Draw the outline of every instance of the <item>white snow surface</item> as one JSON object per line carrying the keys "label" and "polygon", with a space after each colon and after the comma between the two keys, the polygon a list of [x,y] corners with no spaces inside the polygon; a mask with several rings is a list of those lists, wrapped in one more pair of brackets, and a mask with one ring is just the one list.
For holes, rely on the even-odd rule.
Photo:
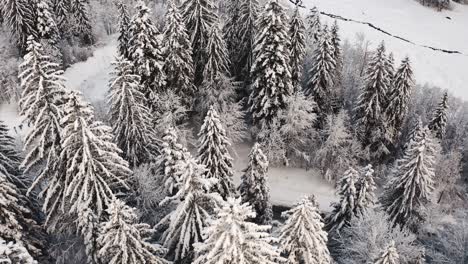
{"label": "white snow surface", "polygon": [[[392,34],[397,35],[418,44],[449,50],[458,50],[466,55],[448,54],[413,45],[389,36],[365,25],[338,20],[342,39],[348,39],[351,43],[355,42],[356,33],[364,33],[366,40],[371,41],[370,49],[375,49],[380,42],[384,40],[388,51],[394,52],[396,62],[399,63],[404,56],[408,55],[412,61],[416,79],[418,83],[435,85],[443,89],[447,89],[464,100],[468,99],[468,61],[468,5],[453,4],[453,10],[438,12],[434,9],[423,6],[415,0],[302,0],[307,8],[304,13],[315,5],[321,11],[360,21],[368,22]],[[333,22],[331,18],[321,15],[322,21]]]}

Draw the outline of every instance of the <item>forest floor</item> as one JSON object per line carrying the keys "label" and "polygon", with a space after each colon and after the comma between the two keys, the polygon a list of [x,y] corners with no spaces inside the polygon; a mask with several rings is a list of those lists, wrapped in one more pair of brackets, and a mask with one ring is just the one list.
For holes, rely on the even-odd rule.
{"label": "forest floor", "polygon": [[[431,84],[448,90],[468,101],[468,91],[466,87],[468,80],[468,5],[453,4],[453,9],[440,12],[428,7],[423,6],[415,0],[303,0],[303,4],[307,7],[304,13],[315,5],[321,11],[329,13],[358,21],[368,22],[392,34],[414,42],[414,45],[397,38],[386,35],[379,31],[363,24],[338,20],[341,35],[343,40],[348,39],[353,44],[356,39],[356,34],[361,33],[365,34],[365,39],[371,42],[369,48],[374,49],[384,39],[388,51],[393,52],[397,63],[405,56],[409,56],[412,62],[417,82],[421,84]],[[464,54],[449,54],[424,47],[422,45],[430,46],[442,49],[458,51]],[[333,24],[333,19],[323,16],[321,20]]]}

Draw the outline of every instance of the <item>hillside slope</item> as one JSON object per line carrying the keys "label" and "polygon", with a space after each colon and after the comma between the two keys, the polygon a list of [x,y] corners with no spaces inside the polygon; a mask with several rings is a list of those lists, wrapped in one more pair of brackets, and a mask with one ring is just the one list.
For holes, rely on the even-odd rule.
{"label": "hillside slope", "polygon": [[[371,40],[371,48],[375,48],[383,39],[386,43],[388,50],[394,52],[397,61],[407,55],[411,58],[414,66],[417,82],[423,84],[427,83],[438,86],[444,89],[448,89],[456,95],[468,100],[468,6],[453,4],[453,10],[439,12],[421,5],[414,0],[303,0],[305,6],[309,9],[315,5],[321,11],[360,21],[369,22],[389,32],[421,45],[432,46],[443,49],[460,51],[466,55],[443,53],[419,46],[410,44],[382,33],[365,25],[350,22],[338,21],[343,39],[348,39],[353,42],[357,33],[363,32],[367,40]],[[332,19],[322,15],[323,20],[332,23]]]}

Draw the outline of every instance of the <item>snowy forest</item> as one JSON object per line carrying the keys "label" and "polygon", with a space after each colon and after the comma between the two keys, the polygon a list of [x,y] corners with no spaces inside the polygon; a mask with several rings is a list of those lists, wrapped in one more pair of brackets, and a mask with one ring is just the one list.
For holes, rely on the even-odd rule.
{"label": "snowy forest", "polygon": [[[352,264],[468,264],[468,103],[445,88],[419,82],[415,74],[411,50],[404,54],[394,54],[385,41],[373,43],[360,33],[353,39],[343,39],[342,21],[327,19],[311,0],[0,0],[0,263],[45,264]],[[102,74],[85,63],[104,50],[112,57],[108,73]],[[79,78],[85,79],[78,88],[70,83]],[[106,63],[95,59],[95,67]]]}

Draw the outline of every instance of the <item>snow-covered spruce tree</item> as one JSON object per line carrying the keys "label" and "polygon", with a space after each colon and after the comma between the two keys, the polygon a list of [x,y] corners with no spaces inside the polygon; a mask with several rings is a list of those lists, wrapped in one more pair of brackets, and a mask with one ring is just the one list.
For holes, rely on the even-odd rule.
{"label": "snow-covered spruce tree", "polygon": [[75,35],[80,37],[84,44],[91,45],[94,41],[92,33],[92,28],[88,10],[90,8],[88,0],[71,0],[71,15],[73,15],[74,20],[73,31]]}
{"label": "snow-covered spruce tree", "polygon": [[310,11],[310,12],[306,17],[306,35],[309,42],[315,43],[319,41],[322,34],[321,32],[322,30],[322,25],[320,19],[320,14],[318,9],[314,6]]}
{"label": "snow-covered spruce tree", "polygon": [[155,111],[154,101],[156,100],[156,94],[161,92],[166,83],[166,77],[163,70],[164,59],[158,35],[158,30],[151,20],[150,11],[143,0],[138,0],[136,7],[136,13],[131,20],[130,33],[130,40],[129,44],[131,61],[137,74],[140,75],[143,86],[143,92],[148,102],[148,106],[151,111]]}
{"label": "snow-covered spruce tree", "polygon": [[189,110],[192,106],[193,97],[195,93],[194,78],[194,67],[192,57],[192,50],[190,40],[175,0],[169,1],[166,17],[166,23],[163,42],[163,45],[166,52],[166,59],[163,68],[167,78],[167,82],[166,86],[168,90],[172,90],[181,97],[185,104]]}
{"label": "snow-covered spruce tree", "polygon": [[122,57],[112,64],[115,68],[110,84],[110,92],[109,96],[110,110],[110,124],[112,124],[113,132],[117,146],[123,151],[123,156],[129,163],[133,167],[145,163],[153,162],[158,153],[158,147],[156,141],[156,132],[154,131],[150,111],[145,105],[145,99],[141,90],[140,77],[132,72],[133,68],[131,63]]}
{"label": "snow-covered spruce tree", "polygon": [[400,136],[400,131],[406,118],[408,111],[408,105],[410,100],[411,94],[415,84],[414,80],[413,71],[408,56],[402,62],[400,67],[396,71],[393,81],[393,89],[389,92],[388,99],[388,104],[386,109],[386,113],[389,129],[391,129],[393,138],[395,139]]}
{"label": "snow-covered spruce tree", "polygon": [[368,148],[372,157],[379,159],[389,153],[388,146],[391,141],[391,137],[386,120],[385,109],[387,105],[387,98],[392,77],[388,65],[388,59],[385,53],[385,47],[383,41],[370,61],[366,71],[366,75],[365,84],[358,99],[357,107],[355,109],[357,121],[360,127],[359,129],[361,141],[364,147]]}
{"label": "snow-covered spruce tree", "polygon": [[47,215],[47,223],[52,216],[57,216],[57,211],[59,207],[63,206],[62,199],[64,195],[64,188],[62,180],[63,176],[61,172],[59,174],[59,160],[61,149],[61,138],[62,128],[60,121],[63,116],[63,109],[64,99],[66,92],[63,82],[62,71],[58,70],[59,66],[51,62],[51,58],[44,55],[44,51],[41,44],[37,43],[31,36],[28,41],[28,54],[24,57],[24,61],[20,66],[20,73],[19,77],[23,91],[19,105],[21,114],[33,127],[26,137],[24,145],[27,153],[22,163],[22,166],[26,172],[36,165],[43,165],[42,169],[39,173],[30,189],[30,191],[46,181],[45,189],[41,191],[44,198],[43,210]]}
{"label": "snow-covered spruce tree", "polygon": [[53,8],[55,20],[57,26],[62,37],[69,37],[70,29],[70,23],[71,19],[70,18],[71,4],[70,0],[54,0],[53,3]]}
{"label": "snow-covered spruce tree", "polygon": [[9,135],[9,131],[7,127],[1,119],[0,122],[0,174],[2,174],[6,177],[8,181],[12,183],[19,188],[23,190],[26,188],[26,185],[23,178],[21,177],[21,173],[19,169],[22,158],[17,150],[16,151],[15,141],[13,137]]}
{"label": "snow-covered spruce tree", "polygon": [[342,175],[350,166],[354,166],[357,162],[356,157],[360,157],[361,148],[359,143],[353,136],[350,130],[346,125],[349,120],[347,113],[342,110],[336,115],[330,115],[327,120],[323,134],[325,135],[325,139],[315,154],[314,161],[316,165],[321,171],[324,178],[330,182],[337,182]]}
{"label": "snow-covered spruce tree", "polygon": [[34,212],[28,209],[27,198],[22,193],[8,178],[4,173],[0,171],[0,238],[10,242],[20,243],[34,256],[39,258],[44,256],[45,252],[45,240],[44,233],[40,225],[36,222]]}
{"label": "snow-covered spruce tree", "polygon": [[432,135],[428,128],[422,128],[408,145],[402,158],[396,162],[392,178],[387,185],[381,202],[383,207],[389,215],[391,220],[394,224],[405,225],[410,226],[415,223],[419,223],[423,218],[421,210],[430,202],[433,189],[433,183],[436,149]]}
{"label": "snow-covered spruce tree", "polygon": [[230,154],[228,149],[231,143],[227,137],[219,116],[215,109],[211,106],[204,120],[204,122],[199,133],[198,158],[200,164],[205,166],[207,170],[205,174],[205,178],[212,178],[217,179],[217,183],[212,190],[218,193],[225,199],[235,194],[235,189],[233,181],[234,172],[233,165],[233,159]]}
{"label": "snow-covered spruce tree", "polygon": [[213,214],[213,209],[218,207],[222,202],[222,198],[216,193],[211,193],[210,190],[216,181],[213,179],[208,179],[203,176],[206,170],[204,166],[197,164],[196,160],[186,153],[187,157],[183,160],[177,161],[175,166],[176,168],[178,181],[175,187],[178,190],[176,194],[163,200],[160,204],[164,204],[170,201],[180,201],[176,209],[169,215],[163,219],[158,225],[169,225],[168,229],[164,231],[161,241],[164,247],[169,249],[168,255],[174,257],[174,261],[178,262],[189,263],[193,258],[193,243],[203,242],[202,231],[207,225]]}
{"label": "snow-covered spruce tree", "polygon": [[99,248],[98,257],[101,263],[116,264],[138,264],[142,263],[153,264],[166,264],[171,263],[159,256],[166,252],[159,245],[151,244],[145,240],[153,233],[148,224],[137,224],[138,218],[135,209],[131,208],[121,201],[116,198],[110,205],[107,211],[109,219],[101,223],[101,228],[98,240]]}
{"label": "snow-covered spruce tree", "polygon": [[204,66],[206,61],[205,49],[208,41],[209,32],[216,22],[218,18],[216,12],[216,8],[214,2],[211,0],[184,0],[181,5],[182,15],[188,33],[191,41],[193,60],[195,71],[195,84],[198,85],[202,83]]}
{"label": "snow-covered spruce tree", "polygon": [[273,214],[272,210],[272,206],[270,202],[270,192],[267,181],[268,163],[267,157],[265,156],[260,148],[260,144],[256,143],[253,147],[249,155],[249,162],[248,166],[244,171],[239,189],[243,203],[249,203],[255,212],[255,217],[251,220],[258,224],[268,224],[271,222]]}
{"label": "snow-covered spruce tree", "polygon": [[318,46],[314,53],[315,64],[309,71],[310,78],[305,89],[306,96],[311,96],[318,106],[318,114],[321,121],[322,124],[326,115],[331,114],[333,111],[332,103],[334,95],[334,91],[332,91],[336,72],[336,62],[334,56],[334,48],[326,25],[322,30],[322,31]]}
{"label": "snow-covered spruce tree", "polygon": [[0,13],[4,15],[5,17],[4,23],[11,32],[12,35],[16,41],[18,47],[23,54],[27,52],[27,40],[30,35],[37,38],[38,34],[36,24],[36,18],[35,9],[34,5],[27,0],[4,0],[0,2]]}
{"label": "snow-covered spruce tree", "polygon": [[127,179],[131,172],[128,167],[128,163],[120,157],[121,150],[114,143],[110,128],[94,120],[93,109],[89,104],[83,101],[81,94],[74,91],[69,94],[68,101],[65,107],[65,115],[62,120],[63,126],[62,151],[61,156],[66,168],[65,180],[66,194],[66,201],[70,204],[69,214],[76,217],[78,229],[84,240],[88,262],[93,264],[96,260],[96,255],[98,248],[96,242],[98,235],[99,223],[115,196],[114,191],[128,189]]}
{"label": "snow-covered spruce tree", "polygon": [[178,177],[181,172],[176,169],[180,168],[176,166],[178,161],[183,160],[186,156],[187,151],[178,141],[178,136],[176,131],[173,127],[169,127],[166,131],[162,139],[161,149],[160,154],[156,162],[157,174],[158,176],[162,177],[163,189],[167,196],[171,196],[178,192],[178,189],[175,188],[179,181]]}
{"label": "snow-covered spruce tree", "polygon": [[305,46],[305,27],[304,22],[299,10],[299,6],[296,6],[293,15],[291,19],[289,31],[290,40],[290,45],[288,48],[290,51],[291,55],[290,59],[292,83],[295,90],[297,91],[301,90],[299,87],[301,83],[303,70],[304,61],[305,53],[306,53]]}
{"label": "snow-covered spruce tree", "polygon": [[447,118],[449,105],[448,104],[448,92],[445,92],[438,106],[435,110],[432,118],[428,126],[429,128],[434,134],[438,139],[442,139],[444,137],[446,129],[448,116]]}
{"label": "snow-covered spruce tree", "polygon": [[38,262],[34,260],[34,259],[30,254],[26,248],[20,243],[16,243],[11,241],[9,242],[5,241],[1,236],[0,239],[0,261],[3,263],[10,263],[33,264],[37,264]]}
{"label": "snow-covered spruce tree", "polygon": [[372,165],[367,165],[369,166],[364,167],[360,173],[360,175],[356,183],[356,192],[357,196],[356,197],[355,214],[358,216],[363,215],[367,209],[371,209],[375,205],[377,201],[375,195],[376,185],[374,181],[374,171]]}
{"label": "snow-covered spruce tree", "polygon": [[284,253],[288,264],[294,264],[298,263],[305,264],[313,264],[317,263],[326,264],[331,264],[332,260],[330,253],[327,247],[327,232],[323,230],[324,225],[314,196],[302,198],[303,199],[291,209],[283,213],[283,217],[287,218],[286,222],[280,229],[279,242],[282,253]]}
{"label": "snow-covered spruce tree", "polygon": [[349,224],[349,220],[355,215],[356,201],[357,197],[356,184],[359,174],[354,168],[350,167],[343,176],[340,180],[338,194],[340,198],[339,202],[333,204],[333,211],[325,218],[326,227],[329,232],[337,232],[339,233],[341,229]]}
{"label": "snow-covered spruce tree", "polygon": [[335,112],[341,108],[344,100],[344,89],[342,86],[343,72],[342,74],[343,68],[343,52],[341,46],[341,39],[339,33],[339,27],[336,19],[330,30],[331,44],[332,42],[334,52],[333,53],[334,60],[336,64],[334,76],[334,97],[332,103],[332,107]]}
{"label": "snow-covered spruce tree", "polygon": [[119,12],[119,28],[118,47],[119,55],[124,57],[125,59],[129,60],[131,59],[130,52],[130,17],[127,6],[122,2],[118,2],[117,5]]}
{"label": "snow-covered spruce tree", "polygon": [[196,258],[193,264],[237,263],[241,264],[258,263],[267,264],[282,263],[284,260],[280,255],[276,248],[272,246],[272,243],[277,241],[268,233],[271,227],[259,225],[249,222],[248,220],[255,217],[255,212],[247,203],[241,204],[241,200],[230,197],[225,204],[221,208],[217,209],[217,216],[215,220],[210,221],[210,225],[203,230],[204,242],[195,244]]}
{"label": "snow-covered spruce tree", "polygon": [[377,264],[398,264],[400,263],[399,258],[399,256],[395,246],[395,242],[393,241],[391,241],[387,247],[387,248],[383,250],[381,256],[377,259],[376,259],[374,263]]}
{"label": "snow-covered spruce tree", "polygon": [[37,24],[37,28],[39,37],[43,39],[48,39],[51,44],[55,45],[60,37],[57,25],[53,17],[53,15],[49,6],[48,1],[44,0],[37,0],[36,6]]}
{"label": "snow-covered spruce tree", "polygon": [[[222,30],[223,34],[223,38],[226,43],[226,47],[229,53],[229,59],[234,62],[238,59],[237,56],[238,56],[240,41],[239,37],[240,33],[239,34],[240,25],[239,27],[240,9],[241,1],[232,0],[228,0],[226,6],[226,19]],[[231,65],[231,71],[232,75],[238,77],[238,65]]]}
{"label": "snow-covered spruce tree", "polygon": [[273,119],[278,117],[280,111],[286,109],[287,105],[287,101],[293,90],[289,60],[290,54],[287,48],[289,45],[289,40],[287,24],[288,19],[282,6],[275,0],[271,0],[267,4],[258,21],[257,25],[258,29],[255,43],[254,54],[254,61],[251,72],[252,80],[252,90],[249,99],[249,110],[252,115],[254,124],[263,127],[268,127]]}

